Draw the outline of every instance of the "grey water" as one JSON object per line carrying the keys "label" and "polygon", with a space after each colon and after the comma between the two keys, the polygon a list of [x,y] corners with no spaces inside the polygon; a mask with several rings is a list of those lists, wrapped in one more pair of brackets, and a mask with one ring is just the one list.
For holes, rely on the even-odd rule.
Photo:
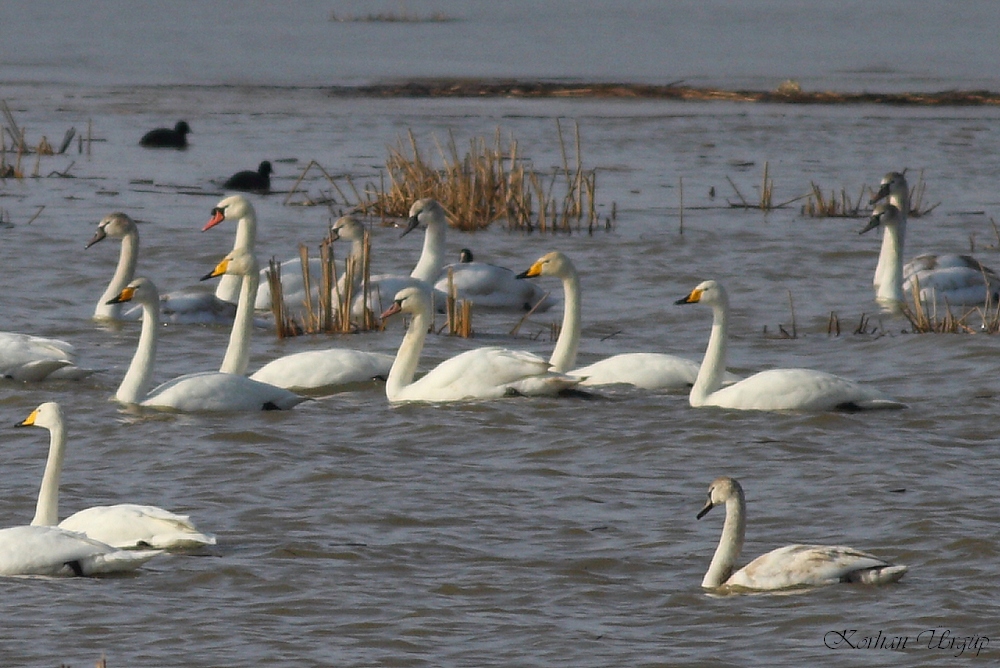
{"label": "grey water", "polygon": [[[808,89],[875,92],[999,88],[993,3],[649,2],[447,2],[1,3],[0,95],[30,140],[57,143],[70,126],[93,140],[62,155],[21,158],[28,178],[0,180],[1,329],[68,339],[95,374],[82,382],[0,383],[0,423],[14,425],[42,401],[59,400],[67,413],[69,442],[62,487],[62,514],[102,503],[140,502],[186,512],[220,539],[214,554],[160,556],[132,577],[87,580],[5,579],[0,606],[0,665],[155,665],[465,666],[750,665],[951,665],[978,652],[955,638],[997,636],[998,561],[996,432],[998,339],[985,333],[913,335],[906,320],[879,312],[871,285],[879,240],[857,234],[863,219],[803,217],[800,201],[769,212],[729,206],[758,196],[766,162],[778,203],[819,188],[858,200],[890,169],[924,175],[929,215],[911,221],[906,253],[973,251],[986,265],[999,265],[1000,110],[990,107],[785,106],[614,100],[382,99],[330,97],[324,87],[437,76],[650,82],[768,89],[792,78]],[[521,399],[464,405],[388,405],[379,386],[317,398],[289,412],[246,415],[126,415],[109,401],[135,349],[138,325],[104,326],[89,319],[118,257],[112,242],[83,249],[103,215],[121,209],[141,222],[140,272],[167,289],[195,284],[231,247],[231,225],[200,232],[228,174],[272,160],[276,194],[255,197],[261,257],[293,258],[301,242],[315,247],[341,207],[284,204],[310,159],[360,185],[378,184],[388,151],[410,130],[430,155],[452,133],[459,145],[502,129],[541,171],[562,165],[556,122],[580,129],[584,167],[597,170],[597,209],[611,229],[562,235],[449,231],[449,252],[470,246],[480,258],[522,271],[548,250],[565,251],[583,274],[584,322],[581,363],[623,351],[661,351],[698,358],[708,340],[710,313],[674,302],[707,277],[726,283],[733,303],[730,367],[742,373],[792,365],[821,369],[870,383],[911,406],[903,411],[848,414],[761,414],[690,408],[684,395],[609,388],[594,399]],[[881,588],[839,586],[787,596],[710,596],[699,588],[722,528],[716,512],[696,522],[709,482],[720,474],[740,478],[748,494],[749,522],[743,562],[788,542],[847,544],[911,567],[900,584]],[[1,526],[30,521],[48,443],[43,430],[10,430],[2,437]],[[510,333],[521,316],[475,313],[475,338],[430,337],[423,368],[470,347],[497,344],[549,354],[558,307]],[[157,379],[217,368],[228,337],[224,327],[166,326],[158,353]],[[254,332],[252,368],[297,350],[340,345],[394,353],[403,333],[397,322],[378,334],[279,340],[265,327]],[[408,272],[419,254],[419,239],[372,221],[374,270]],[[137,146],[143,131],[181,119],[193,127],[188,151],[149,151]],[[381,12],[454,17],[443,23],[334,22],[330,18]],[[850,649],[877,635],[910,638],[905,649]],[[315,169],[296,187],[315,196],[330,189]],[[996,656],[995,642],[978,650],[980,662]]]}

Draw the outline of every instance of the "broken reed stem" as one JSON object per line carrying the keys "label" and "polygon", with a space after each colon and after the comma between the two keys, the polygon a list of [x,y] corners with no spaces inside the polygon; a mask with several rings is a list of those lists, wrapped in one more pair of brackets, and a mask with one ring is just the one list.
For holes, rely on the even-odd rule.
{"label": "broken reed stem", "polygon": [[788,295],[790,308],[792,320],[792,339],[797,338],[797,332],[796,317],[793,296],[791,291],[789,288]]}
{"label": "broken reed stem", "polygon": [[318,319],[314,313],[312,301],[311,282],[309,259],[309,250],[306,245],[300,243],[299,247],[300,263],[304,289],[303,304],[306,316],[305,331],[314,333],[317,329]]}
{"label": "broken reed stem", "polygon": [[269,261],[267,277],[271,298],[271,309],[275,324],[275,329],[278,339],[285,339],[288,335],[288,327],[285,319],[283,295],[283,289],[280,277],[280,264],[273,256]]}
{"label": "broken reed stem", "polygon": [[684,230],[684,200],[683,177],[679,177],[679,234],[683,236]]}

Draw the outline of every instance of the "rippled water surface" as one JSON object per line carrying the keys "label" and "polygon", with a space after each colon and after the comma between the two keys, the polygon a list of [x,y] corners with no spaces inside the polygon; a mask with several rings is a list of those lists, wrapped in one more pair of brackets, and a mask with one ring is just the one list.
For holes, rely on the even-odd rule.
{"label": "rippled water surface", "polygon": [[[802,217],[799,202],[768,213],[729,207],[740,197],[756,200],[766,162],[777,201],[791,200],[815,185],[859,199],[889,170],[923,171],[931,215],[911,221],[907,252],[974,250],[986,264],[998,265],[999,110],[805,107],[586,101],[334,99],[317,87],[58,85],[37,82],[5,84],[2,95],[30,139],[57,142],[70,125],[93,136],[90,152],[21,160],[40,177],[0,181],[3,329],[63,338],[76,344],[83,365],[100,370],[82,383],[0,384],[0,416],[13,426],[42,401],[58,400],[68,415],[69,445],[62,486],[62,514],[106,502],[143,502],[186,512],[220,540],[212,556],[161,556],[132,577],[91,580],[8,579],[2,583],[2,664],[87,666],[106,653],[109,665],[574,665],[949,664],[960,651],[939,636],[997,636],[998,531],[994,517],[997,381],[995,335],[909,335],[906,321],[878,313],[870,286],[879,240],[857,235],[862,219]],[[285,414],[126,416],[109,400],[134,352],[138,326],[103,327],[88,320],[118,255],[113,242],[83,250],[101,216],[123,209],[141,222],[140,272],[167,289],[194,284],[232,246],[232,225],[198,232],[222,192],[214,183],[265,158],[274,162],[276,195],[256,197],[260,256],[292,257],[299,243],[317,244],[334,211],[282,203],[310,159],[358,184],[377,181],[389,146],[410,128],[429,154],[453,132],[459,146],[501,128],[542,171],[561,164],[556,120],[580,127],[585,167],[596,169],[601,220],[617,212],[611,231],[557,236],[509,234],[498,226],[474,235],[449,232],[449,253],[472,247],[480,258],[522,270],[548,250],[564,250],[580,268],[585,296],[581,363],[621,351],[663,351],[698,357],[707,342],[710,312],[673,303],[706,277],[726,283],[733,303],[731,366],[743,374],[777,366],[809,366],[869,382],[911,406],[905,411],[850,414],[764,414],[691,409],[683,395],[610,388],[591,400],[511,400],[460,406],[389,406],[380,387],[315,399]],[[699,588],[721,531],[720,510],[696,522],[709,481],[722,474],[740,478],[748,494],[749,524],[743,561],[790,541],[853,545],[912,568],[899,584],[882,588],[843,586],[789,596],[708,596]],[[46,433],[31,428],[5,434],[0,517],[4,526],[30,521],[45,456]],[[475,313],[476,339],[430,337],[423,367],[470,347],[498,342],[547,354],[557,309],[532,319],[512,338],[517,316]],[[160,339],[157,379],[218,367],[228,335],[220,327],[168,326]],[[337,345],[394,353],[403,331],[396,322],[381,334],[277,340],[266,328],[255,331],[251,367],[296,350]],[[375,270],[408,272],[419,252],[420,239],[377,224],[372,227]],[[188,152],[152,152],[136,145],[143,131],[181,118],[194,128]],[[906,650],[847,651],[831,632],[845,633],[913,637]],[[318,195],[327,184],[314,170],[301,186]],[[680,182],[684,190],[683,234],[680,228]]]}

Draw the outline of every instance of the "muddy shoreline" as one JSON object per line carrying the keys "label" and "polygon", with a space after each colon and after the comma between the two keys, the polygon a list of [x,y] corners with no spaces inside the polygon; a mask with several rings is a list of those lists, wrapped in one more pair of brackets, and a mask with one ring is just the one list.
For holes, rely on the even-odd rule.
{"label": "muddy shoreline", "polygon": [[732,90],[694,87],[676,83],[661,85],[626,83],[575,83],[510,80],[456,79],[428,79],[357,86],[338,86],[327,89],[332,97],[422,98],[445,97],[580,98],[615,99],[656,99],[686,101],[712,101],[805,104],[881,104],[903,106],[967,106],[1000,105],[1000,92],[981,90],[898,93],[852,93],[829,91],[811,92],[802,90],[793,82],[786,82],[772,91]]}

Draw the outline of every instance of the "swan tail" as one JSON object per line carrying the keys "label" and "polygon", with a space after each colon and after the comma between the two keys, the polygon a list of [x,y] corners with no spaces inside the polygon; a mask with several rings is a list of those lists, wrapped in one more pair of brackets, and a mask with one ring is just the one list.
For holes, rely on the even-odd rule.
{"label": "swan tail", "polygon": [[72,564],[68,564],[75,574],[88,576],[122,572],[137,569],[151,559],[161,554],[161,550],[117,550],[107,553],[94,555],[88,558],[75,560],[76,569]]}
{"label": "swan tail", "polygon": [[901,579],[908,570],[908,567],[904,565],[885,565],[887,566],[877,567],[856,572],[851,574],[849,581],[872,585],[880,585],[892,583]]}

